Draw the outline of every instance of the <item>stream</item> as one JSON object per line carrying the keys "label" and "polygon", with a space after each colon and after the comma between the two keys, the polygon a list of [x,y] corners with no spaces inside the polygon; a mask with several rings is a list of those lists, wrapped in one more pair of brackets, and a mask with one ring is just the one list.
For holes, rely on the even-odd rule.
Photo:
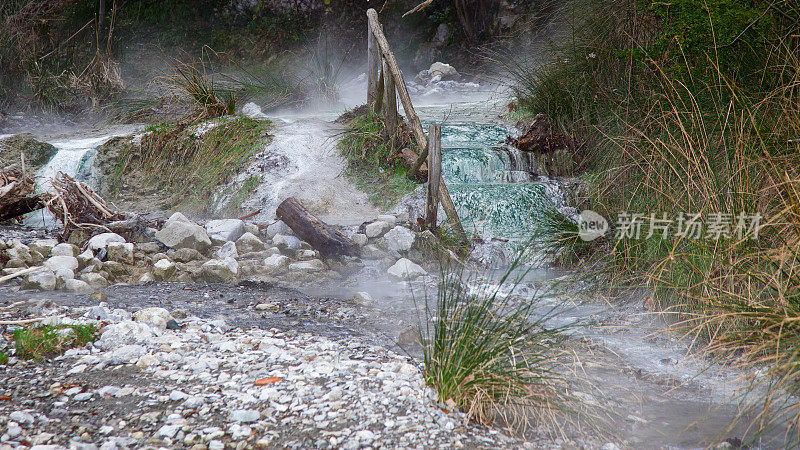
{"label": "stream", "polygon": [[[581,399],[609,415],[609,433],[636,448],[692,448],[708,446],[714,440],[751,438],[745,423],[728,428],[738,411],[743,385],[742,374],[730,368],[711,364],[694,355],[685,341],[666,332],[664,322],[641,305],[647,292],[622,302],[609,303],[598,295],[579,301],[568,295],[555,293],[547,287],[568,275],[542,264],[529,270],[516,294],[521,300],[539,302],[541,311],[555,309],[552,325],[578,324],[569,330],[576,342],[574,356],[581,371]],[[557,182],[529,175],[523,155],[501,144],[507,135],[519,132],[499,121],[503,98],[484,98],[458,102],[452,100],[419,106],[418,112],[425,123],[443,123],[443,175],[466,230],[481,237],[501,258],[494,258],[490,269],[477,269],[473,282],[480,288],[504,288],[495,284],[510,256],[529,237],[545,209],[564,206],[563,195]],[[247,205],[272,210],[279,200],[291,194],[325,209],[324,220],[350,227],[374,218],[376,212],[365,200],[365,196],[343,180],[341,159],[335,153],[336,135],[342,130],[331,122],[342,109],[283,114],[270,117],[276,123],[275,138],[264,154],[281,162],[274,172],[267,174]],[[307,294],[348,298],[357,291],[367,291],[373,296],[372,327],[390,337],[418,322],[418,308],[430,283],[422,282],[403,288],[385,278],[385,268],[378,262],[366,262],[363,270],[346,282],[297,287]],[[46,181],[62,171],[91,183],[93,150],[112,137],[132,133],[141,127],[127,125],[73,135],[45,136],[60,152],[39,172],[40,189],[48,189]],[[783,436],[777,431],[763,435],[756,448],[780,448]],[[42,226],[42,214],[32,214],[27,225]],[[264,221],[272,220],[271,213],[262,213]]]}

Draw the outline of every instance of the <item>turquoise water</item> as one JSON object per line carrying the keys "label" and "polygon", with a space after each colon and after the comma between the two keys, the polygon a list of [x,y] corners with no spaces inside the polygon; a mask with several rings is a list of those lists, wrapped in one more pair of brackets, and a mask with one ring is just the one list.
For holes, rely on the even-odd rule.
{"label": "turquoise water", "polygon": [[530,176],[527,170],[527,161],[519,152],[502,144],[509,133],[508,129],[498,125],[466,123],[450,123],[442,126],[443,175],[454,203],[466,230],[487,237],[502,237],[517,240],[524,240],[532,234],[543,211],[556,205],[552,192],[544,181],[540,181]]}

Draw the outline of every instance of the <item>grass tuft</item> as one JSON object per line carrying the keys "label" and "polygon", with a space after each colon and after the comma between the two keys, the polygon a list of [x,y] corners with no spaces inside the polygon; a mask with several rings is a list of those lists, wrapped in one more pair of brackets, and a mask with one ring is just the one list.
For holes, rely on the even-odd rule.
{"label": "grass tuft", "polygon": [[[361,109],[357,109],[344,114],[343,118],[347,117],[347,130],[338,144],[338,149],[348,162],[345,174],[356,187],[369,195],[371,202],[383,210],[393,207],[399,199],[413,191],[417,184],[407,178],[407,171],[398,154],[392,154],[388,133],[381,119],[373,113]],[[411,141],[405,132],[397,137],[397,148],[411,145]],[[400,130],[406,129],[401,125]]]}
{"label": "grass tuft", "polygon": [[81,347],[94,340],[98,337],[97,330],[93,325],[46,325],[16,330],[13,334],[15,345],[15,356],[24,359],[39,359],[45,357],[58,355],[71,348]]}
{"label": "grass tuft", "polygon": [[553,311],[542,311],[533,300],[524,301],[512,295],[517,284],[509,278],[517,266],[513,265],[497,284],[477,291],[469,287],[471,278],[463,279],[463,269],[443,271],[435,302],[425,302],[426,322],[420,326],[424,366],[424,376],[427,383],[436,389],[439,401],[447,406],[460,408],[473,420],[486,424],[493,423],[498,417],[510,428],[519,430],[529,425],[531,421],[552,424],[558,414],[566,409],[568,402],[564,380],[555,369],[559,345],[564,340],[563,329],[550,327],[546,323]]}

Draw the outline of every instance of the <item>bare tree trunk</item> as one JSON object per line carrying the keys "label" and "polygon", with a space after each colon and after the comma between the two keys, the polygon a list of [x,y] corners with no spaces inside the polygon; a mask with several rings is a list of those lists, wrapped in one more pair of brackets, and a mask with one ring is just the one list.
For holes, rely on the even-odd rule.
{"label": "bare tree trunk", "polygon": [[105,40],[105,26],[106,4],[106,0],[99,0],[98,12],[97,23],[97,36],[98,52],[101,47],[101,45]]}

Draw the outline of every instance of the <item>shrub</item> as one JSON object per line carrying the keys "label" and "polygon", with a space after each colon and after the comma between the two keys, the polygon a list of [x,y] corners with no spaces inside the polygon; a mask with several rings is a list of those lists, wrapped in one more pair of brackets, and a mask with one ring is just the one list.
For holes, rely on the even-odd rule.
{"label": "shrub", "polygon": [[16,330],[13,334],[15,345],[15,356],[24,359],[37,359],[48,356],[53,356],[61,353],[70,348],[80,347],[97,338],[97,329],[92,325],[46,325]]}

